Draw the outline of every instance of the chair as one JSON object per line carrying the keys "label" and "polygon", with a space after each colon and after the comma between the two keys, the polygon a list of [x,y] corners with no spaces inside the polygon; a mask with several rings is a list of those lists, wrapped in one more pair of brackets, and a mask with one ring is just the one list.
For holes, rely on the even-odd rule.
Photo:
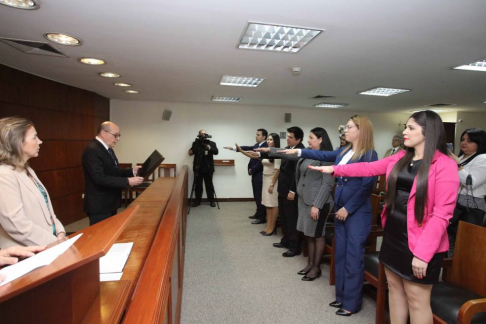
{"label": "chair", "polygon": [[[129,188],[127,188],[123,191],[122,192],[122,201],[125,200],[125,205],[127,205],[128,198],[129,192]],[[119,163],[118,165],[120,169],[128,168],[132,168],[132,163]]]}
{"label": "chair", "polygon": [[[176,169],[176,164],[160,164],[160,165],[158,168],[158,177],[175,177],[177,176]],[[172,174],[171,176],[171,172],[172,170]]]}
{"label": "chair", "polygon": [[386,176],[384,175],[382,175],[378,177],[375,188],[374,193],[378,195],[380,195],[383,193],[387,194],[386,193]]}
{"label": "chair", "polygon": [[433,286],[431,297],[431,305],[434,316],[434,323],[486,323],[486,228],[467,223],[460,221],[455,246],[455,252],[453,258],[444,260],[444,270],[443,281]]}
{"label": "chair", "polygon": [[[135,197],[136,197],[151,185],[155,180],[155,170],[153,173],[148,176],[146,180],[139,185],[131,187],[129,187],[127,191],[128,193],[126,203],[127,206],[129,201],[132,201],[133,197],[133,193],[135,193]],[[142,163],[137,163],[137,166],[141,166],[144,164]]]}

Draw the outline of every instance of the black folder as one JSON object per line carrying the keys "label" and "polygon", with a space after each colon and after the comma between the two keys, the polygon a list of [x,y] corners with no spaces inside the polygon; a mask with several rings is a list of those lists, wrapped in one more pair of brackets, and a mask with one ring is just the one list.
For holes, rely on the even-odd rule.
{"label": "black folder", "polygon": [[154,151],[147,159],[139,170],[136,176],[143,177],[145,181],[165,159],[157,150],[154,150]]}

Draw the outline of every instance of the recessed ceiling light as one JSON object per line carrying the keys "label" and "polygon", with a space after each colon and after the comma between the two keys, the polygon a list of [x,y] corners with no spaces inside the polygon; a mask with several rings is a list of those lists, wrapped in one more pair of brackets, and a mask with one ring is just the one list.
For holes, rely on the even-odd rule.
{"label": "recessed ceiling light", "polygon": [[127,90],[123,92],[125,92],[131,94],[138,94],[139,92],[140,91],[132,90]]}
{"label": "recessed ceiling light", "polygon": [[411,90],[405,89],[398,89],[390,88],[379,87],[362,92],[358,93],[360,94],[365,95],[382,96],[386,96],[385,97],[394,95],[410,91]]}
{"label": "recessed ceiling light", "polygon": [[212,101],[223,102],[239,102],[241,98],[237,97],[219,97],[213,96],[212,99]]}
{"label": "recessed ceiling light", "polygon": [[58,44],[72,46],[77,46],[81,45],[81,40],[69,35],[60,33],[48,33],[43,36],[47,39]]}
{"label": "recessed ceiling light", "polygon": [[102,77],[112,78],[116,78],[120,77],[120,75],[116,73],[108,72],[102,72],[104,73],[100,73],[98,74]]}
{"label": "recessed ceiling light", "polygon": [[234,86],[251,87],[256,87],[265,79],[250,77],[235,76],[223,75],[220,82],[220,85]]}
{"label": "recessed ceiling light", "polygon": [[455,67],[452,69],[462,70],[477,71],[486,72],[486,59],[481,59],[481,60],[471,63],[468,64]]}
{"label": "recessed ceiling light", "polygon": [[80,58],[79,61],[80,62],[84,64],[91,65],[101,65],[105,64],[105,61],[101,60],[102,59],[92,58]]}
{"label": "recessed ceiling light", "polygon": [[129,87],[133,85],[126,83],[125,83],[114,83],[114,85],[122,87]]}
{"label": "recessed ceiling light", "polygon": [[0,0],[0,4],[11,7],[21,9],[38,9],[39,6],[37,2],[33,0]]}
{"label": "recessed ceiling light", "polygon": [[348,106],[348,104],[340,103],[320,103],[315,105],[314,106],[314,107],[325,108],[341,108],[347,106]]}
{"label": "recessed ceiling light", "polygon": [[247,49],[273,51],[291,53],[295,53],[299,51],[313,39],[319,35],[324,30],[312,29],[297,27],[265,24],[249,22],[239,42],[238,48],[243,49]]}

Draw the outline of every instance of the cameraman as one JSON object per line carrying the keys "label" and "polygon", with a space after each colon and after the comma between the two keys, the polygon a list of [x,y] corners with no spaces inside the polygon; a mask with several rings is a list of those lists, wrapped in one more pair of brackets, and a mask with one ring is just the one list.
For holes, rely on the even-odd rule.
{"label": "cameraman", "polygon": [[204,179],[207,195],[211,208],[216,206],[214,199],[214,187],[212,182],[212,178],[214,171],[214,164],[213,155],[218,155],[218,149],[215,143],[208,139],[212,137],[207,134],[205,130],[200,130],[198,135],[191,148],[188,152],[189,156],[195,155],[193,165],[195,188],[195,199],[191,206],[196,207],[200,205],[203,191],[203,179]]}

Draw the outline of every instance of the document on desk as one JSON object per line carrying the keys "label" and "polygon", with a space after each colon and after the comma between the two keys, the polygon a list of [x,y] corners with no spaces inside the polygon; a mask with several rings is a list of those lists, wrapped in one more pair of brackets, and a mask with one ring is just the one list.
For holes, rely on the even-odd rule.
{"label": "document on desk", "polygon": [[16,279],[21,277],[35,269],[43,266],[48,265],[54,261],[58,256],[62,254],[72,246],[79,238],[82,234],[82,233],[70,239],[52,247],[33,256],[10,266],[4,268],[0,270],[0,274],[6,276],[5,280],[0,284],[2,286]]}
{"label": "document on desk", "polygon": [[118,243],[114,244],[106,255],[100,258],[100,274],[117,273],[122,273],[124,267],[126,263],[131,252],[133,246],[133,242],[128,243]]}

